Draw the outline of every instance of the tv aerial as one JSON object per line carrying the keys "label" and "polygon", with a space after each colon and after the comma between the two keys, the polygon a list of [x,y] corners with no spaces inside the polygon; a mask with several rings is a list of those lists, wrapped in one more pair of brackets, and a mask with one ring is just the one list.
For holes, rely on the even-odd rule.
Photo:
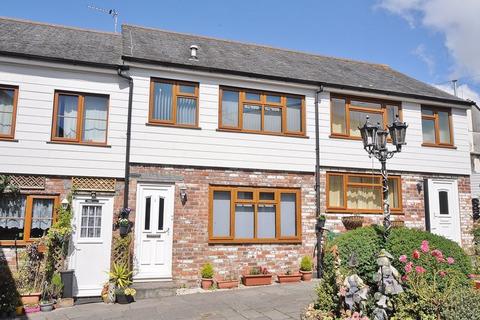
{"label": "tv aerial", "polygon": [[99,8],[95,6],[91,5],[88,5],[88,8],[94,10],[105,13],[111,16],[113,16],[112,17],[114,21],[114,31],[116,34],[117,30],[118,18],[119,14],[117,10],[115,9],[107,9]]}

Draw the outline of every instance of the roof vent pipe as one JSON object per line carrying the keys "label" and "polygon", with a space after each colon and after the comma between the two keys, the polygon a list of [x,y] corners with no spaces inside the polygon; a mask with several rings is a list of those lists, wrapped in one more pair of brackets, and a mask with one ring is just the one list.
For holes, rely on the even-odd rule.
{"label": "roof vent pipe", "polygon": [[198,60],[197,54],[198,48],[198,46],[196,45],[191,45],[190,48],[190,60]]}

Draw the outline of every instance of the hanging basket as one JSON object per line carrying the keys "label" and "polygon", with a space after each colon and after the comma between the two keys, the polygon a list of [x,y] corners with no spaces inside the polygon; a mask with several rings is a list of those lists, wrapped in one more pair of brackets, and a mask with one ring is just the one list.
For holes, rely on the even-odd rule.
{"label": "hanging basket", "polygon": [[356,216],[350,216],[344,217],[342,218],[342,222],[344,226],[347,230],[353,230],[362,227],[364,222],[364,217],[354,215]]}

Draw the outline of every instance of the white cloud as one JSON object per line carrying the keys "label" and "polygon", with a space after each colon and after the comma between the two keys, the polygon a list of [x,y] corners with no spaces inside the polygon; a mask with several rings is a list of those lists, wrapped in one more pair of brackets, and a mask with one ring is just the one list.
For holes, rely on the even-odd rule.
{"label": "white cloud", "polygon": [[[472,89],[466,84],[462,84],[457,87],[457,93],[460,98],[466,99],[474,101],[480,106],[480,95]],[[435,87],[439,89],[447,92],[454,95],[454,91],[452,85],[443,84],[441,85],[434,85]]]}
{"label": "white cloud", "polygon": [[480,0],[378,0],[377,7],[381,8],[398,15],[404,18],[412,27],[418,23],[432,30],[442,33],[445,38],[444,44],[454,59],[455,63],[451,77],[470,76],[480,83],[480,60],[479,56],[480,50]]}
{"label": "white cloud", "polygon": [[427,53],[427,50],[425,45],[424,44],[420,44],[411,52],[415,55],[427,65],[430,75],[434,75],[433,74],[435,70],[435,60],[433,56]]}

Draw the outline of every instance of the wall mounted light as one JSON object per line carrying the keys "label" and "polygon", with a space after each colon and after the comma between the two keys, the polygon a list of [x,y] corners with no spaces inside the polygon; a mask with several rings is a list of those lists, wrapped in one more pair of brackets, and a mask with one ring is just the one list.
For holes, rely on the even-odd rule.
{"label": "wall mounted light", "polygon": [[185,184],[183,182],[179,187],[180,193],[180,197],[182,204],[185,204],[187,200],[187,188]]}
{"label": "wall mounted light", "polygon": [[61,205],[63,209],[67,209],[69,205],[69,201],[65,198],[61,201]]}
{"label": "wall mounted light", "polygon": [[416,186],[418,193],[421,193],[423,189],[423,184],[422,182],[418,182],[416,185]]}

